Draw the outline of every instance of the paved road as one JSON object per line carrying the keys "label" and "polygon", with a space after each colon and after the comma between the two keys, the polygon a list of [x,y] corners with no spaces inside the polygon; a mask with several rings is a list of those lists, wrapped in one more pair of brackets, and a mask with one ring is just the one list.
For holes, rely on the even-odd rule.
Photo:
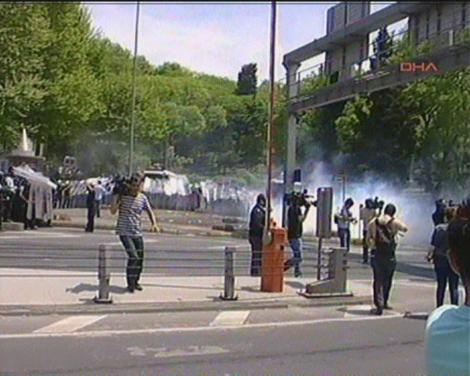
{"label": "paved road", "polygon": [[257,311],[213,312],[64,317],[60,316],[0,318],[4,334],[0,335],[0,373],[8,375],[195,375],[423,375],[424,367],[423,354],[424,320],[406,318],[393,311],[380,318],[367,316],[367,307],[304,308]]}
{"label": "paved road", "polygon": [[[0,233],[0,268],[56,269],[60,270],[97,272],[97,249],[99,244],[107,244],[110,249],[110,270],[122,272],[125,264],[126,256],[117,238],[112,231],[97,231],[91,235],[78,229],[61,229],[53,228],[21,233],[9,232]],[[246,240],[231,238],[184,236],[161,234],[147,234],[145,238],[146,256],[144,272],[161,275],[185,275],[218,276],[223,275],[224,256],[223,251],[225,246],[236,246],[237,250],[235,271],[237,275],[247,275],[249,270],[250,250]],[[402,247],[398,252],[397,278],[433,279],[434,275],[431,267],[424,259],[427,250]],[[371,278],[370,266],[361,264],[360,248],[354,248],[349,257],[350,263],[349,277],[353,279],[366,279]],[[303,267],[304,277],[316,277],[317,245],[306,241],[305,246]]]}
{"label": "paved road", "polygon": [[[432,268],[424,261],[425,250],[403,249],[398,252],[399,264],[391,301],[393,309],[383,317],[369,316],[369,306],[329,307],[316,308],[296,307],[281,309],[223,312],[219,311],[174,313],[49,316],[0,317],[0,374],[31,375],[263,375],[424,375],[423,349],[424,325],[422,314],[413,319],[403,317],[404,312],[426,313],[434,308],[434,288]],[[123,270],[124,256],[115,236],[109,230],[87,235],[79,230],[45,229],[35,232],[0,234],[0,269],[10,267],[71,270],[96,272],[96,249],[98,243],[113,243],[113,268]],[[147,259],[155,258],[156,268],[147,262],[146,273],[170,273],[176,275],[221,275],[223,269],[213,265],[223,260],[223,248],[227,245],[238,246],[237,271],[247,273],[250,253],[245,241],[236,239],[147,235]],[[353,249],[350,258],[349,278],[370,283],[371,275],[370,267],[361,264],[360,249]],[[313,276],[316,257],[312,244],[307,244],[305,270]]]}

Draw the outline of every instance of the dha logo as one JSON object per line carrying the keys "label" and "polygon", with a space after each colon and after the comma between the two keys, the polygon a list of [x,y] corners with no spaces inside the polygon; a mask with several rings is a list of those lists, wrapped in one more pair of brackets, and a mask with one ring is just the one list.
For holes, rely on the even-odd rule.
{"label": "dha logo", "polygon": [[435,64],[433,63],[422,63],[418,64],[413,62],[405,62],[400,64],[400,71],[403,72],[438,72],[439,70]]}

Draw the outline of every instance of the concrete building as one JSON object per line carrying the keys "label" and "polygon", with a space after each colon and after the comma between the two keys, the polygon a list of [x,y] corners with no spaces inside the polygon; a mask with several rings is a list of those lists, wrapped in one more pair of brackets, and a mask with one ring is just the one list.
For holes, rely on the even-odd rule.
{"label": "concrete building", "polygon": [[[414,62],[431,61],[438,66],[440,74],[450,71],[467,67],[470,63],[470,1],[455,2],[398,2],[370,15],[370,2],[342,2],[329,9],[327,13],[327,26],[326,35],[294,50],[284,55],[283,64],[286,70],[286,81],[288,90],[289,106],[287,153],[284,188],[286,193],[291,192],[294,185],[294,171],[296,167],[296,139],[298,114],[306,110],[353,98],[357,94],[374,92],[398,85],[403,85],[430,76],[437,71],[419,72],[401,71],[400,64],[379,66],[380,69],[370,70],[370,34],[382,28],[408,18],[408,38],[417,45],[430,40],[437,47],[435,51],[425,56],[425,61],[418,55]],[[303,94],[300,89],[302,83],[299,72],[302,62],[325,53],[325,59],[321,73],[328,75],[329,85],[321,88],[312,93]],[[464,38],[468,30],[468,39]]]}

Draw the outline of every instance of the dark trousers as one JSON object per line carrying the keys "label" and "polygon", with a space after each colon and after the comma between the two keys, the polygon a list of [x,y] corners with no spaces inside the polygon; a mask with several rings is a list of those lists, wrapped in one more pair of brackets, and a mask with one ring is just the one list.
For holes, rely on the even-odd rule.
{"label": "dark trousers", "polygon": [[371,258],[371,265],[373,269],[373,274],[374,278],[373,285],[373,289],[374,303],[377,308],[382,309],[387,305],[389,298],[392,285],[393,277],[394,272],[396,267],[396,261],[395,257],[387,257],[374,255],[376,256]]}
{"label": "dark trousers", "polygon": [[35,204],[32,204],[32,212],[31,219],[28,219],[27,216],[28,205],[25,205],[24,224],[24,228],[25,230],[29,229],[33,230],[36,229],[36,215]]}
{"label": "dark trousers", "polygon": [[437,283],[436,300],[437,308],[443,305],[447,283],[449,283],[449,287],[450,299],[452,305],[458,305],[458,291],[459,277],[451,268],[447,260],[443,260],[434,267]]}
{"label": "dark trousers", "polygon": [[1,212],[0,213],[3,217],[3,221],[7,222],[8,221],[12,219],[12,199],[4,199],[3,202],[3,208]]}
{"label": "dark trousers", "polygon": [[124,247],[128,256],[127,267],[126,271],[127,279],[127,283],[129,287],[135,287],[139,280],[143,269],[144,249],[144,244],[142,236],[119,236],[120,240]]}
{"label": "dark trousers", "polygon": [[96,217],[99,218],[100,218],[100,205],[101,201],[100,200],[96,200],[95,203],[96,213]]}
{"label": "dark trousers", "polygon": [[368,262],[369,255],[369,251],[366,239],[367,239],[367,230],[363,230],[363,262],[366,263]]}
{"label": "dark trousers", "polygon": [[89,232],[93,232],[94,230],[94,223],[95,211],[95,207],[93,206],[88,206],[87,209],[87,220],[86,231]]}
{"label": "dark trousers", "polygon": [[343,229],[339,228],[338,231],[338,235],[340,239],[340,246],[347,249],[348,252],[350,248],[350,240],[351,236],[350,231],[349,229]]}
{"label": "dark trousers", "polygon": [[251,247],[252,254],[251,261],[250,275],[253,276],[260,276],[261,274],[262,250],[262,237],[257,237],[251,236],[250,235],[249,240]]}

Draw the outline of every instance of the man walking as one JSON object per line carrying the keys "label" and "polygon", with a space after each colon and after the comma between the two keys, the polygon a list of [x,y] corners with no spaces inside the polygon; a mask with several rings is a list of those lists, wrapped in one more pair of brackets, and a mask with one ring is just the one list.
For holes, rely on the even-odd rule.
{"label": "man walking", "polygon": [[96,209],[95,190],[92,184],[91,183],[86,185],[87,193],[86,203],[87,207],[87,224],[85,230],[87,232],[94,232],[94,218],[96,214]]}
{"label": "man walking", "polygon": [[385,207],[383,216],[374,219],[369,223],[368,230],[368,242],[373,252],[371,259],[371,263],[374,277],[373,285],[374,305],[377,307],[371,312],[377,315],[382,315],[384,309],[391,309],[388,302],[392,285],[393,276],[396,266],[395,250],[397,246],[396,237],[399,232],[407,232],[408,228],[404,223],[395,218],[396,208],[393,204],[389,204]]}
{"label": "man walking", "polygon": [[428,261],[433,262],[437,281],[436,302],[436,307],[443,306],[446,287],[447,283],[449,283],[450,302],[454,305],[458,305],[458,291],[459,277],[452,269],[447,256],[447,253],[449,249],[449,242],[448,225],[454,218],[455,210],[451,208],[447,208],[445,211],[445,222],[437,225],[433,233],[431,243],[431,248],[428,253],[427,258]]}
{"label": "man walking", "polygon": [[128,255],[128,259],[126,271],[127,279],[128,291],[132,293],[136,290],[142,290],[139,280],[143,268],[144,250],[144,244],[142,232],[142,226],[141,215],[144,210],[146,212],[151,222],[151,232],[159,232],[155,217],[148,199],[142,192],[144,179],[143,175],[137,173],[132,175],[128,182],[123,188],[118,190],[118,194],[113,197],[113,201],[111,205],[111,213],[114,214],[119,211],[116,232]]}
{"label": "man walking", "polygon": [[98,218],[100,218],[100,206],[102,202],[104,193],[105,191],[104,186],[103,188],[102,183],[99,179],[98,181],[94,188],[95,196],[96,216]]}
{"label": "man walking", "polygon": [[249,240],[251,247],[252,253],[250,273],[251,276],[260,276],[261,270],[262,252],[263,238],[263,234],[265,225],[266,205],[266,197],[262,194],[257,195],[256,205],[252,209],[250,214],[249,231]]}

